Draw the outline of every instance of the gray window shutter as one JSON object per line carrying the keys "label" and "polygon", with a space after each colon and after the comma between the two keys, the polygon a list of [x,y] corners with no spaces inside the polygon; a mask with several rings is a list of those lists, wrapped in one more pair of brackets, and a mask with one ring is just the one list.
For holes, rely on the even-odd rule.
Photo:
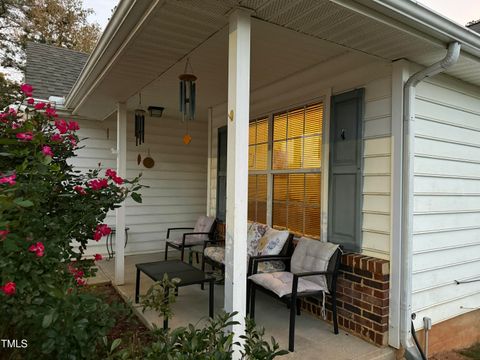
{"label": "gray window shutter", "polygon": [[225,222],[226,214],[226,186],[227,164],[227,125],[218,129],[218,145],[217,168],[217,212],[216,210],[217,217],[220,221]]}
{"label": "gray window shutter", "polygon": [[331,109],[330,140],[329,181],[329,192],[328,241],[335,243],[342,244],[346,250],[361,251],[362,203],[362,138],[364,103],[364,89],[359,89],[332,97]]}

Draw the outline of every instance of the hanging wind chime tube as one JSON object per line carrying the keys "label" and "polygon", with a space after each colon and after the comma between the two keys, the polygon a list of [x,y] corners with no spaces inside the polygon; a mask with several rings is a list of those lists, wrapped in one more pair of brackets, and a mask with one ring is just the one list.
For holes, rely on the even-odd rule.
{"label": "hanging wind chime tube", "polygon": [[[195,115],[196,97],[196,83],[197,77],[193,73],[193,69],[190,63],[189,58],[187,60],[183,74],[179,75],[180,83],[180,94],[179,98],[180,102],[180,111],[182,114],[182,121],[189,120],[194,120]],[[188,71],[189,66],[191,71],[189,73]]]}
{"label": "hanging wind chime tube", "polygon": [[135,130],[136,146],[141,145],[145,140],[144,136],[145,134],[145,118],[146,112],[142,109],[141,102],[141,93],[139,93],[139,108],[135,110]]}
{"label": "hanging wind chime tube", "polygon": [[[180,83],[179,84],[179,91],[180,89],[179,98],[180,103],[179,105],[180,111],[182,114],[182,121],[186,123],[186,133],[183,138],[184,144],[189,144],[192,139],[188,132],[188,121],[194,120],[195,116],[196,98],[196,83],[197,77],[193,74],[193,70],[188,57],[185,66],[184,73],[179,76]],[[190,72],[188,71],[190,66]]]}

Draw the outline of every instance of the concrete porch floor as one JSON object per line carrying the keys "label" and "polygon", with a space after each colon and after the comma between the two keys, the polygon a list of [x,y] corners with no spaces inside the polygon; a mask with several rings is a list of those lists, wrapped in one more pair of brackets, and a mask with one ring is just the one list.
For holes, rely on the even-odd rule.
{"label": "concrete porch floor", "polygon": [[[333,335],[333,327],[328,323],[303,312],[296,320],[295,347],[296,351],[280,358],[282,359],[323,360],[395,360],[394,351],[390,348],[379,348],[341,330],[338,335]],[[172,307],[174,314],[168,325],[172,328],[204,322],[208,317],[208,289],[201,291],[199,284],[180,288],[178,297]],[[266,331],[265,338],[269,340],[272,335],[285,350],[288,346],[288,335],[289,313],[285,305],[276,300],[258,292],[256,306],[256,322],[258,326],[264,327]],[[126,256],[125,261],[125,284],[117,287],[124,298],[134,301],[136,268],[134,264],[140,263],[163,260],[163,253],[154,253],[149,254]],[[89,284],[113,280],[114,276],[114,259],[98,262],[99,270],[96,278],[90,279]],[[134,305],[146,322],[162,326],[163,322],[154,311],[147,311],[142,314],[140,305]],[[224,285],[215,285],[215,314],[223,309]],[[154,282],[142,273],[140,294],[145,294],[147,290]],[[171,257],[176,253],[172,251]]]}

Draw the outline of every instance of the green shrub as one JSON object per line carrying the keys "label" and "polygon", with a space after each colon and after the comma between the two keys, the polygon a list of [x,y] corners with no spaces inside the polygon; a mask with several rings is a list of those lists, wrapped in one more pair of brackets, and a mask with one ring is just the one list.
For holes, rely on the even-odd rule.
{"label": "green shrub", "polygon": [[[158,329],[154,330],[154,341],[144,351],[143,359],[148,360],[214,360],[230,360],[234,349],[240,345],[233,342],[233,334],[229,328],[238,323],[232,320],[236,313],[224,313],[219,314],[213,319],[209,319],[207,325],[199,328],[191,324],[186,327],[182,327],[169,331]],[[246,335],[241,337],[245,343],[244,349],[242,352],[242,358],[246,360],[268,360],[288,353],[287,351],[279,350],[279,346],[272,337],[271,344],[267,343],[263,338],[264,330],[257,330],[253,321],[248,319],[246,329]]]}
{"label": "green shrub", "polygon": [[118,177],[114,170],[108,169],[105,173],[99,168],[83,173],[74,170],[69,160],[74,156],[79,142],[76,132],[79,128],[78,122],[59,119],[54,109],[48,103],[33,104],[32,87],[22,84],[23,100],[32,105],[24,111],[8,110],[0,113],[0,338],[5,339],[27,339],[28,349],[19,349],[11,354],[12,359],[19,355],[22,359],[94,359],[97,345],[113,324],[111,309],[99,297],[80,291],[87,278],[95,273],[94,260],[85,258],[84,254],[89,241],[98,241],[112,230],[102,222],[108,212],[115,209],[130,193],[134,199],[140,200],[136,191],[141,189],[137,179],[130,181]]}

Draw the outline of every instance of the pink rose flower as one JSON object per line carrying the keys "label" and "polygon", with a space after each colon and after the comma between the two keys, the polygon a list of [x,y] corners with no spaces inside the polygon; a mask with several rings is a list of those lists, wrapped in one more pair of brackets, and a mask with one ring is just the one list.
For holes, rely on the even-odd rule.
{"label": "pink rose flower", "polygon": [[44,256],[45,248],[42,242],[36,242],[38,243],[32,245],[27,249],[31,252],[33,252],[35,253],[37,257],[42,257]]}
{"label": "pink rose flower", "polygon": [[124,179],[123,179],[120,177],[116,176],[112,179],[116,184],[120,185],[124,183]]}
{"label": "pink rose flower", "polygon": [[81,278],[77,278],[76,281],[77,281],[77,285],[80,286],[84,286],[86,285],[86,281],[85,280]]}
{"label": "pink rose flower", "polygon": [[102,236],[101,232],[97,231],[96,230],[93,236],[93,240],[97,241],[98,242],[102,237]]}
{"label": "pink rose flower", "polygon": [[35,103],[34,108],[36,110],[42,110],[46,107],[46,103],[42,102],[40,102],[36,104]]}
{"label": "pink rose flower", "polygon": [[101,254],[95,254],[94,256],[94,260],[97,261],[101,261],[103,258]]}
{"label": "pink rose flower", "polygon": [[43,145],[41,152],[46,156],[53,157],[54,154],[53,153],[50,146],[45,145],[44,147]]}
{"label": "pink rose flower", "polygon": [[93,179],[88,182],[88,186],[93,190],[100,190],[104,188],[108,187],[108,183],[107,179]]}
{"label": "pink rose flower", "polygon": [[50,104],[48,104],[46,109],[45,111],[45,115],[49,117],[56,117],[58,116],[55,109],[50,106]]}
{"label": "pink rose flower", "polygon": [[31,97],[27,99],[27,103],[30,105],[33,105],[35,101],[33,97],[32,99]]}
{"label": "pink rose flower", "polygon": [[50,140],[53,142],[59,142],[63,141],[63,139],[60,134],[55,134],[51,136]]}
{"label": "pink rose flower", "polygon": [[22,84],[20,87],[20,91],[24,93],[26,97],[31,97],[33,92],[33,87],[31,85],[27,84]]}
{"label": "pink rose flower", "polygon": [[81,186],[78,185],[73,187],[73,190],[82,195],[86,195],[86,193],[85,189]]}
{"label": "pink rose flower", "polygon": [[102,237],[111,234],[112,230],[111,229],[108,225],[104,224],[100,224],[96,227],[93,238],[95,241],[99,241]]}
{"label": "pink rose flower", "polygon": [[0,287],[0,288],[3,292],[5,295],[10,296],[14,295],[16,292],[16,284],[13,282],[8,282],[2,287]]}
{"label": "pink rose flower", "polygon": [[68,129],[72,131],[75,131],[80,129],[78,122],[74,121],[69,121],[68,125]]}
{"label": "pink rose flower", "polygon": [[109,178],[113,178],[113,177],[117,176],[117,174],[115,170],[111,169],[107,169],[105,173]]}
{"label": "pink rose flower", "polygon": [[7,229],[5,230],[0,230],[0,240],[5,240],[9,232],[9,230]]}
{"label": "pink rose flower", "polygon": [[76,147],[77,143],[77,140],[74,135],[69,135],[68,137],[72,146],[72,147]]}
{"label": "pink rose flower", "polygon": [[24,141],[31,141],[33,138],[33,133],[31,132],[26,132],[24,133],[17,133],[16,135],[17,139]]}
{"label": "pink rose flower", "polygon": [[11,186],[15,185],[16,181],[16,174],[14,173],[9,176],[5,176],[0,178],[0,184],[9,184]]}
{"label": "pink rose flower", "polygon": [[63,119],[60,119],[55,121],[55,125],[58,130],[60,133],[61,134],[65,134],[68,130],[68,126],[67,122]]}

